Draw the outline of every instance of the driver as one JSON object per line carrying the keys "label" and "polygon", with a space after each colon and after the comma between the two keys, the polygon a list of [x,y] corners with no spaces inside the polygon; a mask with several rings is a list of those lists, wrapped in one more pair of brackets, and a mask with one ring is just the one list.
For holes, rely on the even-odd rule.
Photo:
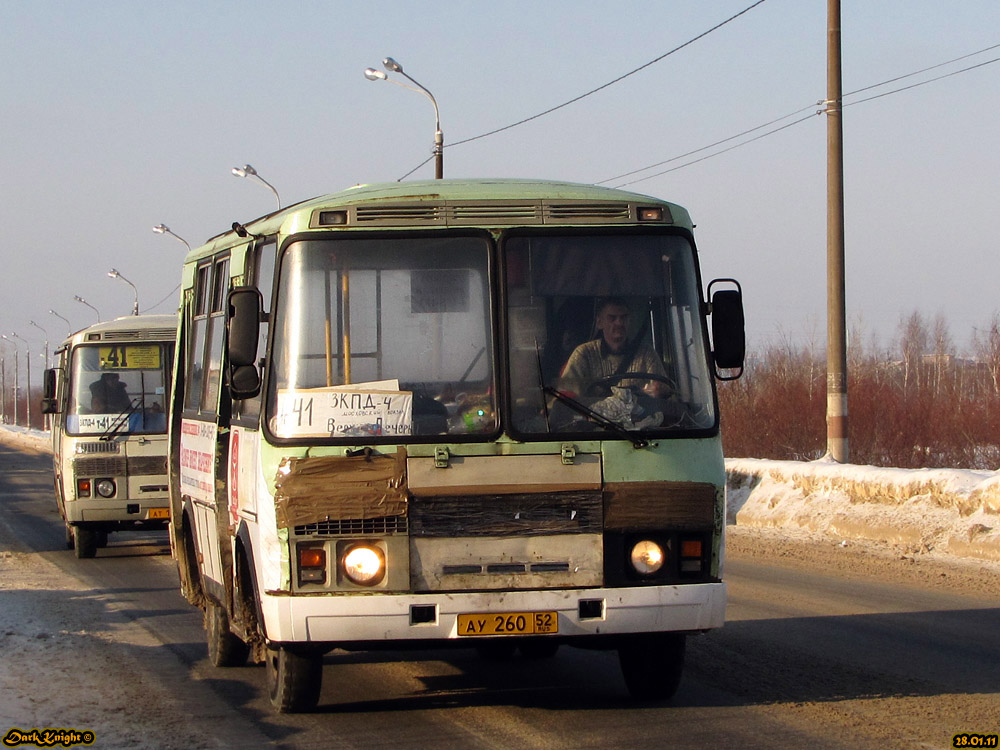
{"label": "driver", "polygon": [[[616,297],[603,298],[598,305],[595,326],[600,336],[578,346],[571,354],[560,375],[561,388],[580,394],[584,393],[593,382],[624,373],[647,373],[665,378],[666,374],[662,361],[655,351],[644,343],[628,341],[629,318],[630,312],[626,300]],[[638,378],[634,379],[623,378],[620,382],[611,384],[626,387],[641,387],[645,394],[656,397],[667,397],[668,389],[663,382]]]}

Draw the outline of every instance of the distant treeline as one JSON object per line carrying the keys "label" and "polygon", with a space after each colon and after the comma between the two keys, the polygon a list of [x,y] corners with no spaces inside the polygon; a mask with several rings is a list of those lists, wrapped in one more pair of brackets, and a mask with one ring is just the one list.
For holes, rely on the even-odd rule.
{"label": "distant treeline", "polygon": [[[887,347],[852,343],[848,352],[848,458],[850,463],[909,468],[940,467],[1000,470],[1000,316],[995,314],[991,322],[973,335],[970,352],[958,357],[946,324],[940,315],[929,323],[917,312],[899,323],[896,343]],[[718,385],[724,445],[726,456],[813,461],[826,453],[826,355],[822,347],[798,347],[786,344],[751,353],[742,379]],[[863,337],[852,331],[851,342],[863,341]]]}

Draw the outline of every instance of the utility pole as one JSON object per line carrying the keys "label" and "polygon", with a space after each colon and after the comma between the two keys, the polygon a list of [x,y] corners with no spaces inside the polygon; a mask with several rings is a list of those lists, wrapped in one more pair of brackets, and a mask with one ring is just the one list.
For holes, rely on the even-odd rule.
{"label": "utility pole", "polygon": [[841,50],[841,0],[828,0],[827,91],[826,108],[827,126],[827,290],[828,312],[827,363],[827,456],[840,463],[848,462],[848,415],[844,220],[843,149]]}

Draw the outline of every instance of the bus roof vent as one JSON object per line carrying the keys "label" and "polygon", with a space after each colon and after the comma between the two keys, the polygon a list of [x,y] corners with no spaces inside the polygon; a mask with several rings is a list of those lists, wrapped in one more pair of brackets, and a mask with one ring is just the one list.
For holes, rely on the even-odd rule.
{"label": "bus roof vent", "polygon": [[633,214],[631,205],[626,203],[548,203],[546,207],[546,221],[557,222],[627,222],[633,220]]}
{"label": "bus roof vent", "polygon": [[384,224],[388,225],[399,224],[434,224],[443,222],[443,211],[441,206],[430,204],[421,204],[403,205],[398,204],[394,205],[368,206],[358,206],[355,210],[355,217],[358,224]]}
{"label": "bus roof vent", "polygon": [[125,331],[108,331],[103,334],[103,339],[108,341],[113,340],[122,341],[143,339],[150,338],[158,338],[171,337],[176,334],[176,330],[172,328],[153,328],[142,331],[133,330]]}
{"label": "bus roof vent", "polygon": [[542,219],[540,205],[536,203],[501,203],[481,204],[471,203],[469,204],[456,204],[451,207],[452,219],[454,223],[474,223],[501,224],[505,223],[528,224],[541,223]]}

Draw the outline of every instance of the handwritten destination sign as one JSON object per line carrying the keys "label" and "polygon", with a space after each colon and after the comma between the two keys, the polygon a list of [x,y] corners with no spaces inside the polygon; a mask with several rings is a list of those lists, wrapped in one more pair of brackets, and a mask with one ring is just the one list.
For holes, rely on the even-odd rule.
{"label": "handwritten destination sign", "polygon": [[398,390],[398,381],[381,381],[354,385],[304,389],[279,389],[277,395],[277,412],[272,422],[272,431],[283,437],[385,437],[407,436],[412,434],[412,392]]}

